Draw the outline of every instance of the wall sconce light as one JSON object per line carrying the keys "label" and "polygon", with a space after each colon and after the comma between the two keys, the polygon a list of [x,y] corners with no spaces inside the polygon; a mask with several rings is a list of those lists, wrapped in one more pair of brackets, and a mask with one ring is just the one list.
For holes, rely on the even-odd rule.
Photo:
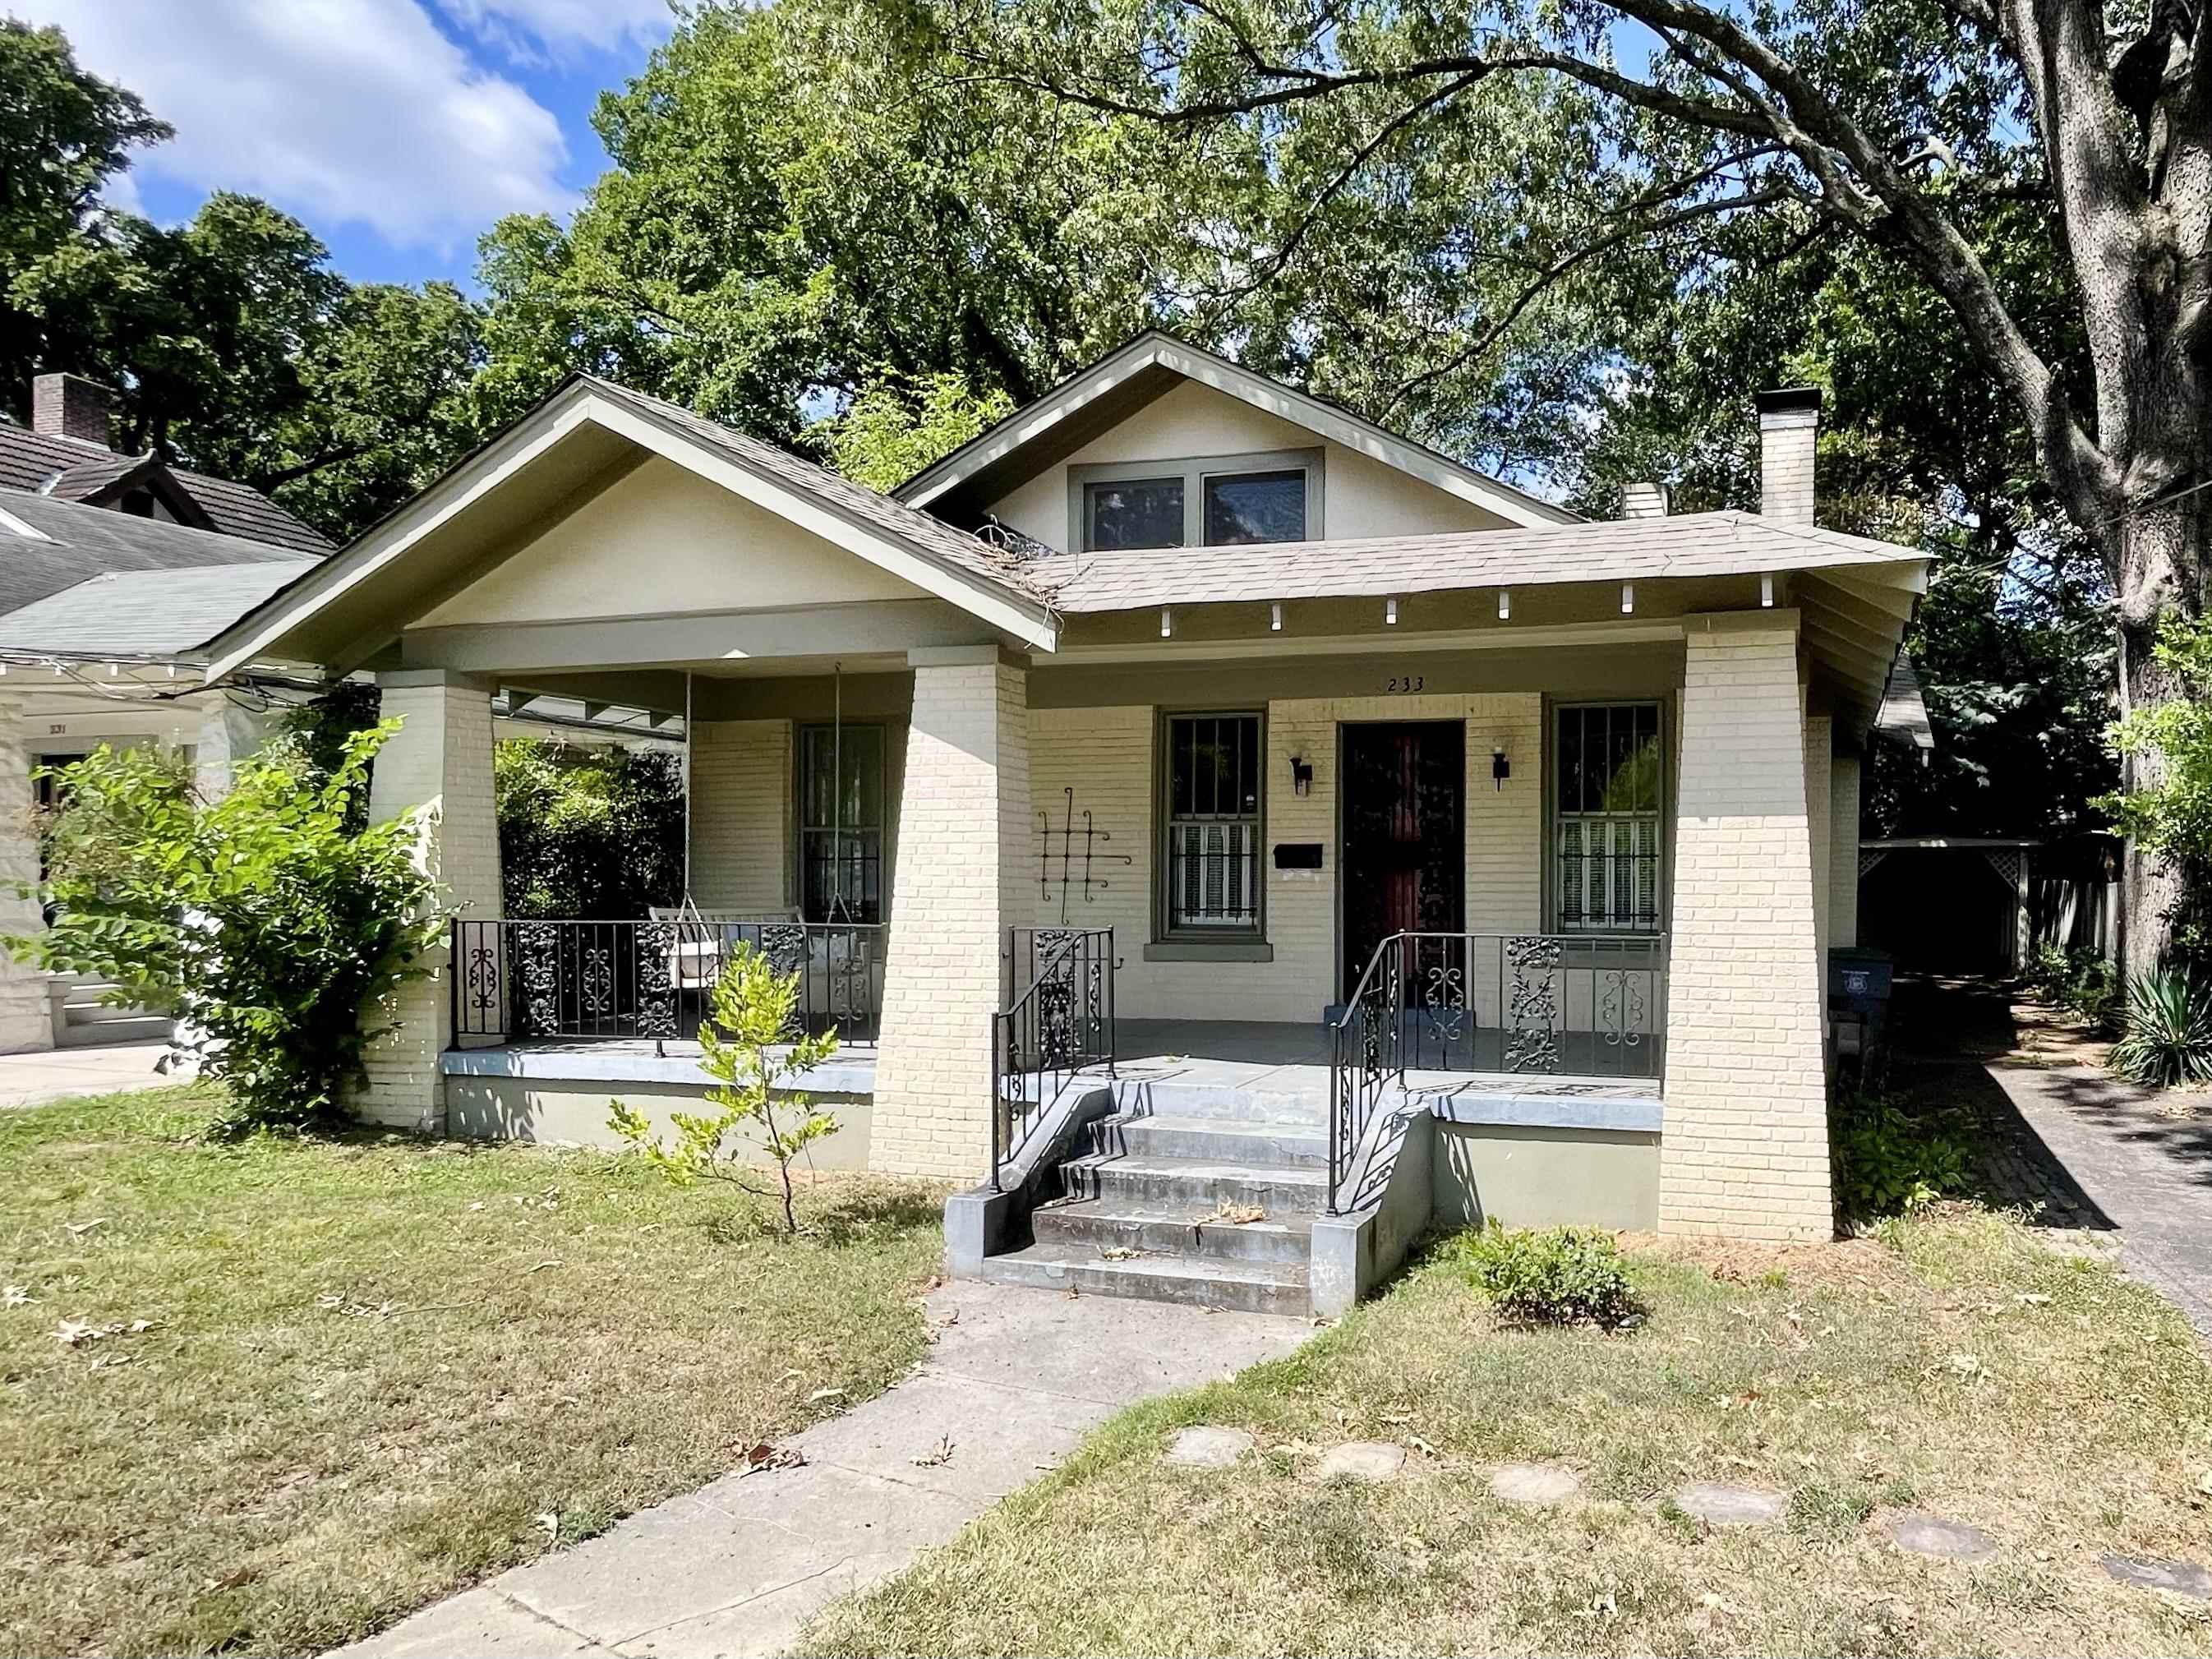
{"label": "wall sconce light", "polygon": [[1510,620],[1511,611],[1511,596],[1510,589],[1499,589],[1498,599],[1498,617],[1500,621]]}
{"label": "wall sconce light", "polygon": [[1172,636],[1172,615],[1170,608],[1162,608],[1160,614],[1160,637],[1168,638]]}
{"label": "wall sconce light", "polygon": [[1399,618],[1399,611],[1398,600],[1395,598],[1389,598],[1386,599],[1385,621],[1387,625],[1395,625]]}
{"label": "wall sconce light", "polygon": [[1762,574],[1760,580],[1760,601],[1762,608],[1772,608],[1775,603],[1774,578],[1771,573]]}
{"label": "wall sconce light", "polygon": [[1270,631],[1281,631],[1283,627],[1284,610],[1281,602],[1272,602],[1270,605]]}
{"label": "wall sconce light", "polygon": [[1315,770],[1311,762],[1300,756],[1293,755],[1290,759],[1294,795],[1303,798],[1310,794]]}
{"label": "wall sconce light", "polygon": [[1504,747],[1501,744],[1493,747],[1492,773],[1495,789],[1502,792],[1504,783],[1510,777],[1510,763]]}
{"label": "wall sconce light", "polygon": [[1622,614],[1632,614],[1634,608],[1634,591],[1632,583],[1624,582],[1621,588],[1620,608]]}

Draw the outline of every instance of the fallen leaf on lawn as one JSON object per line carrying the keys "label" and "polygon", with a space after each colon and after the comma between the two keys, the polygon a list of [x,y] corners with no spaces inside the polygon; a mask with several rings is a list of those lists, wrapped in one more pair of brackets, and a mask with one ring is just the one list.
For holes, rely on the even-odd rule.
{"label": "fallen leaf on lawn", "polygon": [[950,1462],[954,1453],[954,1444],[947,1435],[941,1437],[937,1445],[929,1452],[911,1460],[915,1465],[924,1467],[939,1466]]}
{"label": "fallen leaf on lawn", "polygon": [[156,1328],[157,1322],[142,1318],[130,1322],[126,1328],[129,1334],[142,1334]]}
{"label": "fallen leaf on lawn", "polygon": [[73,1237],[81,1237],[96,1228],[106,1224],[107,1218],[96,1218],[82,1222],[65,1224],[64,1230]]}
{"label": "fallen leaf on lawn", "polygon": [[559,1260],[544,1260],[538,1262],[526,1271],[526,1276],[535,1273],[540,1271],[562,1265]]}
{"label": "fallen leaf on lawn", "polygon": [[1962,1375],[1971,1376],[1978,1373],[1983,1369],[1978,1356],[1964,1352],[1954,1352],[1948,1356],[1948,1364],[1952,1370]]}
{"label": "fallen leaf on lawn", "polygon": [[794,1448],[776,1445],[767,1442],[759,1442],[746,1449],[743,1455],[744,1474],[802,1466],[805,1461],[803,1454]]}
{"label": "fallen leaf on lawn", "polygon": [[0,1288],[0,1305],[11,1306],[31,1305],[32,1300],[26,1286],[11,1285]]}
{"label": "fallen leaf on lawn", "polygon": [[95,1371],[117,1368],[134,1363],[136,1356],[107,1354],[94,1358],[89,1369]]}
{"label": "fallen leaf on lawn", "polygon": [[557,1536],[559,1520],[557,1513],[553,1511],[538,1512],[533,1518],[536,1525],[551,1536]]}
{"label": "fallen leaf on lawn", "polygon": [[255,1568],[242,1565],[220,1576],[204,1581],[203,1590],[210,1592],[242,1588],[257,1576]]}
{"label": "fallen leaf on lawn", "polygon": [[846,1396],[848,1391],[842,1388],[835,1387],[827,1387],[814,1390],[808,1397],[808,1403],[819,1403],[834,1399],[841,1399]]}
{"label": "fallen leaf on lawn", "polygon": [[2015,1295],[2014,1301],[2021,1305],[2038,1306],[2049,1304],[2053,1299],[2049,1294],[2022,1292]]}
{"label": "fallen leaf on lawn", "polygon": [[480,1212],[486,1207],[485,1201],[480,1200],[471,1202],[466,1207],[470,1212]]}
{"label": "fallen leaf on lawn", "polygon": [[80,1319],[63,1318],[52,1334],[65,1346],[73,1346],[116,1334],[121,1328],[116,1325],[100,1326]]}

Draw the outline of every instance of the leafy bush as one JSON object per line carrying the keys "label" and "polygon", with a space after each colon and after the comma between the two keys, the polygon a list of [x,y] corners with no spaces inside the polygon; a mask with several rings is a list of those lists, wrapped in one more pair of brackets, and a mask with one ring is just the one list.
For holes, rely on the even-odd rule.
{"label": "leafy bush", "polygon": [[495,804],[502,862],[505,915],[521,919],[642,918],[648,906],[677,903],[683,888],[684,786],[679,757],[663,750],[586,747],[555,739],[516,739],[500,743],[495,755]]}
{"label": "leafy bush", "polygon": [[415,814],[380,826],[362,824],[371,759],[398,725],[395,720],[346,736],[327,775],[289,745],[240,763],[227,796],[204,803],[176,766],[147,751],[102,749],[55,772],[67,802],[48,834],[46,896],[57,914],[46,933],[6,940],[9,950],[51,970],[98,974],[119,984],[132,1000],[171,1012],[179,1022],[179,1042],[231,1095],[240,1121],[300,1124],[338,1119],[344,1085],[362,1074],[364,1045],[381,1031],[363,1029],[362,1014],[424,969],[417,958],[442,937],[447,915],[416,856],[422,825]]}
{"label": "leafy bush", "polygon": [[1836,1185],[1845,1214],[1868,1220],[1923,1208],[1942,1196],[1967,1191],[1972,1178],[1972,1158],[1966,1140],[1937,1120],[1913,1113],[1895,1096],[1861,1092],[1846,1097],[1838,1106],[1832,1127]]}
{"label": "leafy bush", "polygon": [[1540,1231],[1507,1230],[1493,1217],[1480,1230],[1468,1236],[1462,1247],[1474,1284],[1492,1299],[1501,1317],[1516,1323],[1591,1324],[1615,1329],[1640,1316],[1643,1310],[1630,1285],[1623,1261],[1611,1236],[1597,1230],[1562,1227]]}
{"label": "leafy bush", "polygon": [[2148,775],[2142,787],[2094,803],[2112,813],[2118,827],[2142,848],[2165,858],[2179,877],[2179,902],[2166,918],[2172,927],[2172,947],[2185,960],[2212,968],[2212,619],[2191,619],[2171,612],[2160,623],[2155,658],[2175,684],[2178,695],[2169,701],[2136,708],[2111,729],[2112,745]]}
{"label": "leafy bush", "polygon": [[791,1164],[810,1144],[836,1131],[835,1117],[787,1086],[787,1079],[804,1074],[832,1056],[838,1048],[835,1031],[805,1035],[797,1017],[803,969],[781,974],[751,945],[741,943],[725,966],[712,993],[708,1017],[700,1026],[701,1068],[720,1081],[705,1097],[721,1110],[716,1115],[672,1113],[676,1140],[665,1146],[643,1114],[617,1100],[612,1103],[610,1126],[678,1185],[690,1185],[702,1176],[727,1182],[761,1196],[769,1196],[745,1181],[747,1127],[777,1166],[786,1232],[797,1233]]}
{"label": "leafy bush", "polygon": [[2212,1080],[2212,981],[2172,969],[2139,976],[2130,988],[2123,1035],[2110,1054],[2112,1069],[2132,1080],[2163,1087]]}
{"label": "leafy bush", "polygon": [[2096,950],[2081,949],[2068,951],[2047,944],[2039,948],[2027,975],[2031,988],[2046,1001],[2101,1024],[2112,1019],[2120,996],[2117,967]]}

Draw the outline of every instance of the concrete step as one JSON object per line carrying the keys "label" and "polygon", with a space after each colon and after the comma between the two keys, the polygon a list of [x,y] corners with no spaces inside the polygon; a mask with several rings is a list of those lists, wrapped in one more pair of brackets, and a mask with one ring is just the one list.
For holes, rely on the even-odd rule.
{"label": "concrete step", "polygon": [[1212,1119],[1189,1116],[1121,1114],[1098,1121],[1091,1129],[1092,1150],[1099,1153],[1117,1152],[1145,1158],[1164,1157],[1261,1165],[1326,1169],[1329,1150],[1325,1127],[1239,1119]]}
{"label": "concrete step", "polygon": [[173,1022],[168,1017],[140,1013],[127,1017],[84,1024],[70,1022],[57,1035],[57,1046],[65,1048],[106,1046],[169,1040],[173,1034]]}
{"label": "concrete step", "polygon": [[150,1011],[140,1005],[107,1002],[94,1000],[81,1001],[71,1000],[64,1005],[64,1014],[71,1024],[89,1024],[105,1020],[137,1018],[148,1014]]}
{"label": "concrete step", "polygon": [[1071,1160],[1063,1166],[1066,1197],[1097,1199],[1111,1208],[1164,1210],[1213,1209],[1222,1203],[1259,1206],[1268,1218],[1291,1215],[1311,1217],[1324,1207],[1328,1182],[1327,1170],[1219,1160],[1157,1156],[1096,1154]]}
{"label": "concrete step", "polygon": [[1243,1261],[1146,1255],[1127,1260],[1103,1261],[1092,1245],[1063,1241],[1041,1242],[1024,1249],[986,1259],[981,1276],[988,1281],[1045,1289],[1075,1290],[1079,1294],[1125,1297],[1243,1311],[1304,1316],[1311,1310],[1306,1266],[1302,1262]]}
{"label": "concrete step", "polygon": [[1187,1073],[1171,1069],[1150,1077],[1143,1073],[1141,1061],[1135,1074],[1117,1076],[1109,1085],[1118,1109],[1128,1114],[1306,1126],[1325,1129],[1328,1118],[1327,1074],[1325,1067],[1285,1086],[1272,1086],[1263,1079],[1250,1083],[1211,1080],[1201,1067]]}
{"label": "concrete step", "polygon": [[1312,1218],[1294,1214],[1242,1224],[1222,1220],[1210,1208],[1151,1208],[1116,1206],[1087,1200],[1060,1201],[1036,1208],[1030,1218],[1036,1242],[1087,1246],[1093,1251],[1133,1249],[1146,1255],[1221,1261],[1305,1262],[1310,1258]]}

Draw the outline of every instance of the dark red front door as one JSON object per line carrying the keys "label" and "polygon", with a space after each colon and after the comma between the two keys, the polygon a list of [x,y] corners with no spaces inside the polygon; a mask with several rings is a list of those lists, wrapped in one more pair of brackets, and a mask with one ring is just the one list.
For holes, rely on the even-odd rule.
{"label": "dark red front door", "polygon": [[1464,724],[1458,721],[1346,725],[1342,729],[1340,994],[1350,995],[1381,940],[1397,932],[1456,933],[1464,927],[1464,842],[1462,805],[1465,774]]}

